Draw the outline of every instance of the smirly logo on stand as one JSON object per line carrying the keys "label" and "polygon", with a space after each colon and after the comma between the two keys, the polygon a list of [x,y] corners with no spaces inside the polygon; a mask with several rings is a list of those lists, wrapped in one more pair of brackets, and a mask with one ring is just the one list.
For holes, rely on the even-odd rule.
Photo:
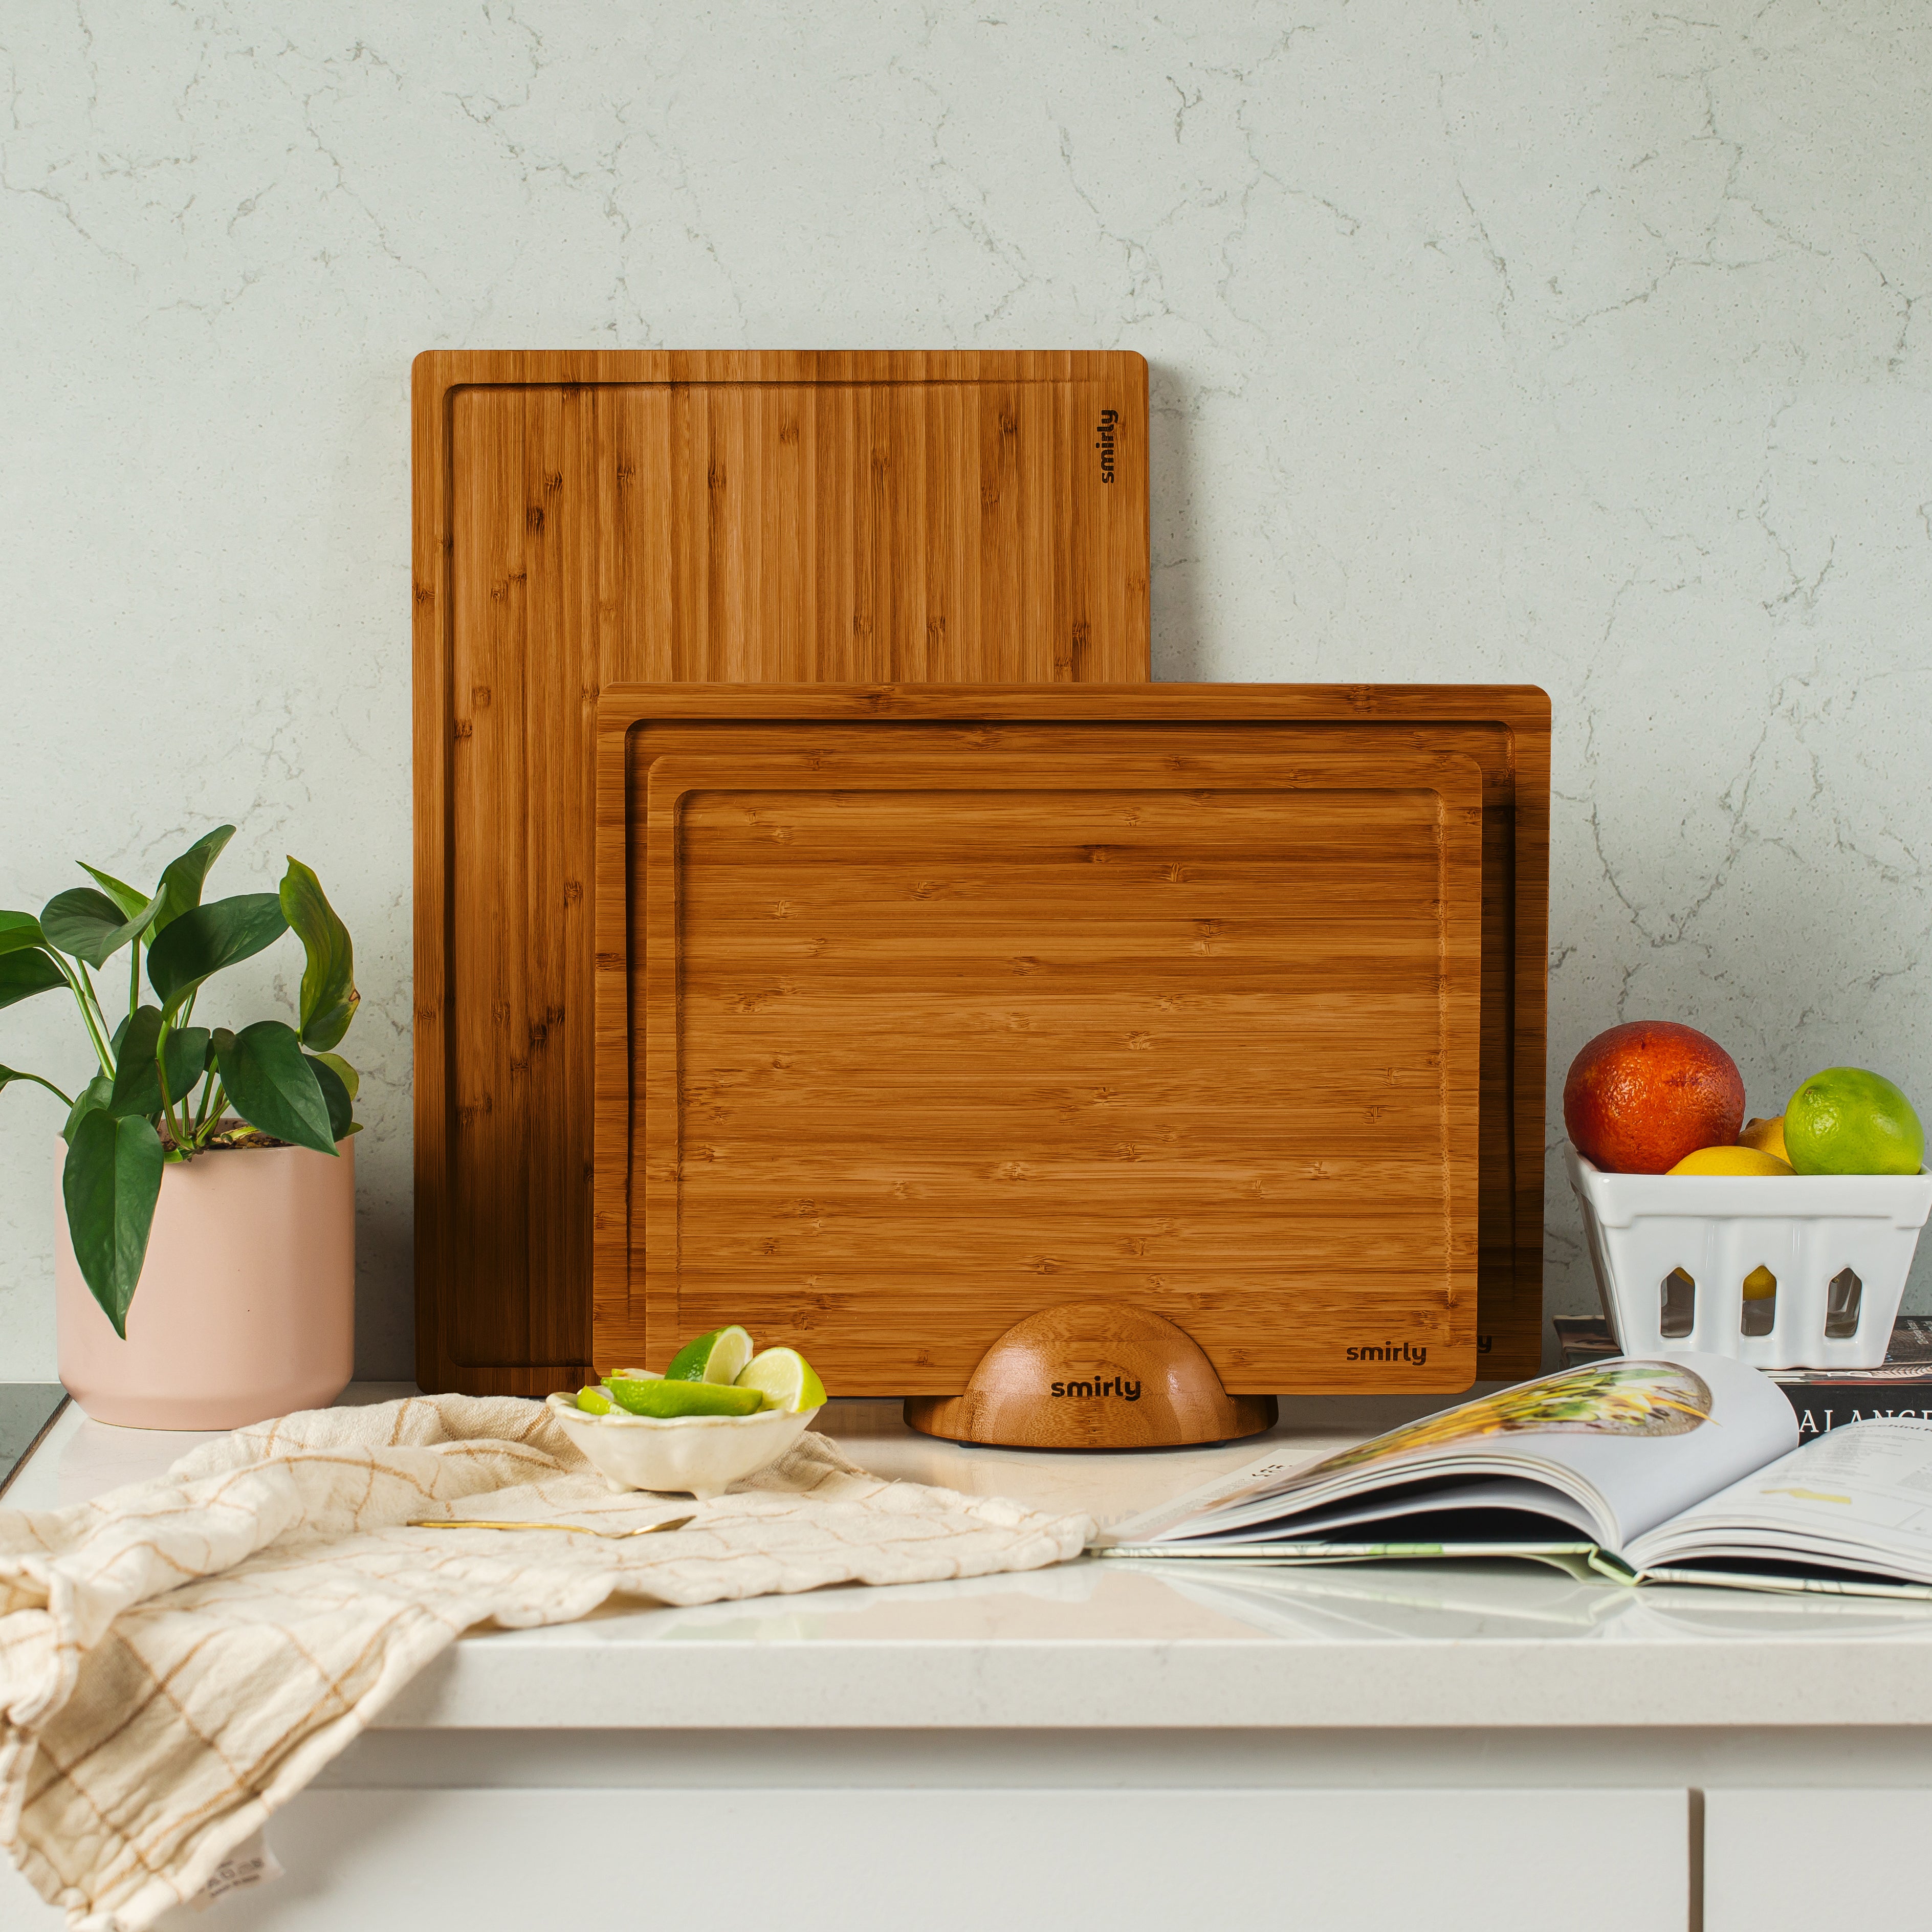
{"label": "smirly logo on stand", "polygon": [[1111,407],[1102,410],[1096,429],[1096,448],[1100,455],[1100,478],[1104,484],[1112,484],[1115,476],[1115,440],[1119,412]]}
{"label": "smirly logo on stand", "polygon": [[1118,1397],[1130,1402],[1138,1402],[1142,1394],[1142,1384],[1138,1381],[1128,1381],[1117,1376],[1100,1380],[1082,1379],[1054,1382],[1050,1386],[1050,1394],[1054,1397],[1076,1397],[1079,1398]]}

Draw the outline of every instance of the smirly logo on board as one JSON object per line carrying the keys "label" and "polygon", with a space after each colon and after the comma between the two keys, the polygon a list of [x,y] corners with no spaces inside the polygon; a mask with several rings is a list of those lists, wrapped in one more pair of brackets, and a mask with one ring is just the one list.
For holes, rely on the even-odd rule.
{"label": "smirly logo on board", "polygon": [[1406,1342],[1399,1345],[1361,1346],[1349,1347],[1346,1352],[1346,1359],[1350,1362],[1378,1362],[1403,1363],[1418,1366],[1426,1364],[1428,1353],[1426,1346],[1418,1346]]}
{"label": "smirly logo on board", "polygon": [[1050,1386],[1051,1396],[1060,1398],[1071,1397],[1082,1398],[1116,1397],[1132,1402],[1141,1398],[1142,1383],[1116,1376],[1099,1380],[1082,1379],[1054,1382]]}
{"label": "smirly logo on board", "polygon": [[1096,429],[1095,447],[1100,454],[1101,482],[1110,484],[1114,481],[1116,431],[1119,420],[1119,412],[1111,407],[1102,410]]}

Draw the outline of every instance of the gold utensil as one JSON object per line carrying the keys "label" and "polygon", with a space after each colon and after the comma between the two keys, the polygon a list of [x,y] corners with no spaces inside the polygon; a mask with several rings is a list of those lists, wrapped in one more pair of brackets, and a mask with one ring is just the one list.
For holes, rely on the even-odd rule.
{"label": "gold utensil", "polygon": [[693,1514],[662,1520],[644,1526],[622,1529],[599,1529],[566,1523],[538,1521],[438,1519],[410,1520],[404,1526],[436,1529],[530,1530],[551,1530],[617,1540],[677,1530],[695,1520]]}

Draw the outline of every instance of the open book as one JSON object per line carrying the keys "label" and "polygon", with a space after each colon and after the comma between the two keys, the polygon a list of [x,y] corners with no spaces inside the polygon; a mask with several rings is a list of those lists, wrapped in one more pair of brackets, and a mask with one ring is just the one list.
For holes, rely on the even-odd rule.
{"label": "open book", "polygon": [[1604,1361],[1542,1378],[1450,1409],[1301,1468],[1277,1454],[1119,1526],[1100,1539],[1102,1556],[1292,1564],[1424,1557],[1518,1556],[1618,1580],[1932,1598],[1932,1419],[1864,1420],[1798,1445],[1798,1423],[1784,1393],[1760,1372],[1728,1358],[1688,1353]]}

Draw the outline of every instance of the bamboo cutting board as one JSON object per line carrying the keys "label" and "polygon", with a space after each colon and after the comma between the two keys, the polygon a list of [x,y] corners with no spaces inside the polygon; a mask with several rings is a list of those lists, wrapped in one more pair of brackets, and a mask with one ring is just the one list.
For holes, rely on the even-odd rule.
{"label": "bamboo cutting board", "polygon": [[416,1219],[418,1380],[424,1388],[539,1394],[575,1376],[590,1357],[592,940],[588,895],[596,712],[601,689],[620,680],[1136,682],[1149,675],[1146,364],[1133,353],[430,352],[414,366]]}
{"label": "bamboo cutting board", "polygon": [[666,686],[605,694],[598,788],[596,1363],[661,1364],[691,1333],[742,1320],[764,1344],[794,1342],[843,1394],[952,1394],[1012,1323],[1058,1302],[1118,1298],[1167,1315],[1202,1345],[1231,1392],[1466,1387],[1475,1372],[1484,782],[1474,758],[1415,742],[1308,743],[1293,689],[707,691]]}

